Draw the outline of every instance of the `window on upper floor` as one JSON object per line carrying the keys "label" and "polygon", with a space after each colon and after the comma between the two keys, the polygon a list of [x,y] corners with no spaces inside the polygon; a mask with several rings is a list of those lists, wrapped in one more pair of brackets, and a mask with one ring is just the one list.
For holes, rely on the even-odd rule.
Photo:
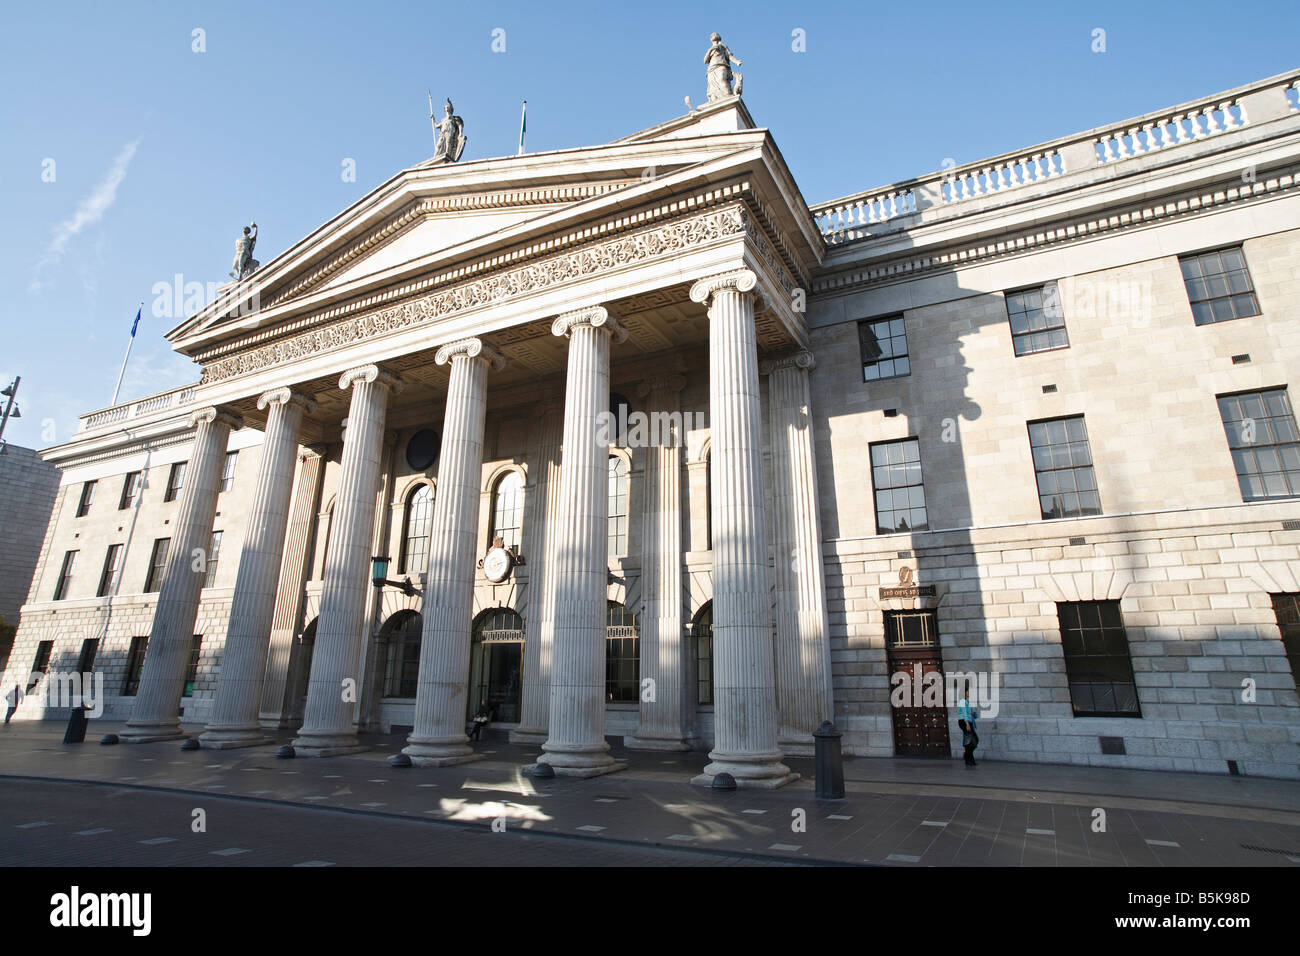
{"label": "window on upper floor", "polygon": [[1242,317],[1261,314],[1242,248],[1234,247],[1219,250],[1181,256],[1179,262],[1196,325],[1205,325]]}
{"label": "window on upper floor", "polygon": [[1243,499],[1249,501],[1300,497],[1300,437],[1286,388],[1217,396],[1217,400]]}
{"label": "window on upper floor", "polygon": [[187,462],[179,462],[172,464],[164,497],[164,501],[169,502],[174,500],[178,497],[183,485],[187,466]]}
{"label": "window on upper floor", "polygon": [[66,598],[69,591],[77,557],[79,552],[75,550],[66,551],[54,594],[53,600],[58,601]]}
{"label": "window on upper floor", "polygon": [[628,528],[630,481],[628,464],[621,456],[611,455],[608,459],[608,558],[613,559],[625,556],[628,549]]}
{"label": "window on upper floor", "polygon": [[142,478],[144,473],[136,471],[127,474],[124,478],[123,488],[119,504],[119,510],[127,509],[133,506],[139,498],[143,483]]}
{"label": "window on upper floor", "polygon": [[123,544],[115,544],[110,546],[107,552],[97,592],[98,597],[111,596],[116,592],[120,579],[123,548]]}
{"label": "window on upper floor", "polygon": [[408,574],[427,572],[432,514],[433,488],[425,483],[419,483],[408,495],[404,512],[401,556],[399,564],[399,573]]}
{"label": "window on upper floor", "polygon": [[170,538],[161,538],[155,540],[152,552],[144,590],[145,594],[160,591],[170,542]]}
{"label": "window on upper floor", "polygon": [[233,487],[236,467],[239,452],[236,450],[227,452],[223,461],[223,466],[219,490],[221,492],[229,491]]}
{"label": "window on upper floor", "polygon": [[918,440],[913,437],[898,441],[877,443],[870,446],[877,529],[877,534],[928,530],[928,525]]}
{"label": "window on upper floor", "polygon": [[92,480],[83,483],[76,515],[78,517],[84,516],[88,514],[93,502],[97,485],[97,481]]}
{"label": "window on upper floor", "polygon": [[1050,283],[1045,286],[1006,292],[1005,299],[1012,335],[1014,352],[1017,356],[1065,348],[1069,346],[1060,294],[1056,283]]}
{"label": "window on upper floor", "polygon": [[524,483],[522,475],[516,471],[509,471],[498,479],[494,487],[492,521],[490,536],[494,541],[497,536],[502,537],[502,546],[509,550],[519,550],[521,540]]}
{"label": "window on upper floor", "polygon": [[864,381],[870,381],[910,375],[910,366],[903,316],[898,316],[860,322],[858,326],[861,357]]}
{"label": "window on upper floor", "polygon": [[1102,514],[1083,415],[1028,423],[1028,427],[1042,518],[1051,519]]}
{"label": "window on upper floor", "polygon": [[206,567],[203,588],[210,588],[214,586],[220,554],[223,532],[219,530],[214,530],[211,536],[209,548],[205,563]]}

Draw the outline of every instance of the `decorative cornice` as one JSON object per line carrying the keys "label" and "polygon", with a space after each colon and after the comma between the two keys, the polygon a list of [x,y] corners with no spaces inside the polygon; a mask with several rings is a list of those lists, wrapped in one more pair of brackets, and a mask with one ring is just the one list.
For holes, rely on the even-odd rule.
{"label": "decorative cornice", "polygon": [[489,362],[494,370],[501,370],[505,364],[504,356],[487,344],[481,338],[470,337],[444,345],[438,349],[435,355],[435,364],[439,366],[446,364],[455,357],[462,356],[469,358],[482,357],[485,361]]}
{"label": "decorative cornice", "polygon": [[399,377],[382,369],[374,364],[369,364],[344,371],[339,380],[339,389],[346,391],[356,382],[375,383],[388,389],[394,394],[400,392],[404,386],[404,381]]}
{"label": "decorative cornice", "polygon": [[194,410],[188,417],[188,425],[192,428],[197,427],[201,422],[210,425],[225,425],[233,430],[237,430],[243,427],[242,417],[236,413],[224,408],[212,406]]}
{"label": "decorative cornice", "polygon": [[[1300,171],[1287,171],[1238,187],[1209,187],[1162,201],[1133,205],[1120,210],[1110,209],[1099,215],[1062,222],[1052,227],[998,234],[997,240],[952,246],[929,253],[917,252],[864,267],[853,268],[815,279],[812,284],[812,294],[845,291],[914,277],[934,272],[1062,245],[1111,233],[1144,227],[1159,221],[1191,216],[1213,208],[1247,202],[1268,194],[1292,191],[1300,185]],[[870,236],[839,248],[869,248]],[[924,232],[925,226],[912,228],[911,233]],[[951,221],[943,220],[939,225],[950,225]]]}
{"label": "decorative cornice", "polygon": [[308,396],[289,387],[282,387],[264,392],[257,399],[256,406],[259,411],[265,410],[269,404],[291,405],[289,404],[300,406],[307,415],[314,413],[318,404]]}
{"label": "decorative cornice", "polygon": [[551,330],[553,335],[560,337],[568,336],[574,327],[586,325],[599,329],[603,328],[613,334],[615,344],[620,344],[628,338],[628,332],[604,306],[592,306],[562,314],[553,321]]}
{"label": "decorative cornice", "polygon": [[784,369],[795,369],[810,371],[816,366],[815,356],[807,350],[799,350],[787,355],[779,356],[762,360],[759,364],[759,371],[761,375],[769,375],[773,372]]}
{"label": "decorative cornice", "polygon": [[214,361],[204,367],[201,384],[209,384],[346,346],[355,342],[433,322],[474,309],[486,307],[561,284],[718,240],[749,234],[753,219],[742,203],[730,206],[683,218],[470,281],[391,306],[318,326],[308,331]]}

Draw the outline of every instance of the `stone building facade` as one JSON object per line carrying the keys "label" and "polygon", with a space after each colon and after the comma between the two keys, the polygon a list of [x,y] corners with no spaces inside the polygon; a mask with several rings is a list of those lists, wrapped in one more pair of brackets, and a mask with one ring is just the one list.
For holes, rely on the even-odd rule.
{"label": "stone building facade", "polygon": [[417,765],[476,759],[464,723],[480,707],[562,773],[586,777],[619,769],[606,737],[632,748],[711,751],[700,783],[725,770],[749,787],[788,781],[783,755],[809,753],[817,725],[833,718],[851,755],[959,754],[955,700],[925,696],[943,675],[965,674],[980,712],[981,753],[995,759],[1300,777],[1300,442],[1293,404],[1300,354],[1300,91],[1291,73],[1096,130],[809,208],[772,138],[733,96],[604,147],[412,167],[390,180],[170,333],[174,346],[203,366],[199,384],[88,414],[74,440],[43,452],[64,474],[5,680],[33,686],[18,719],[58,715],[39,687],[47,674],[76,667],[87,639],[107,685],[106,716],[130,720],[123,739],[144,742],[195,732],[206,747],[257,745],[268,727],[293,731],[304,756],[352,751],[358,730],[402,731]]}
{"label": "stone building facade", "polygon": [[0,530],[7,546],[0,554],[0,668],[7,661],[19,615],[35,567],[40,556],[52,504],[60,484],[58,469],[42,459],[38,451],[7,443],[0,454]]}

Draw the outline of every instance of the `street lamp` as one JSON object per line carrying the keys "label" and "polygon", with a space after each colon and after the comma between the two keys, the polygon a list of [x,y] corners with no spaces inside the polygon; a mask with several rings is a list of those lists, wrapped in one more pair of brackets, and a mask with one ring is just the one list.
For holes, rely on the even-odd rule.
{"label": "street lamp", "polygon": [[372,561],[372,583],[378,590],[387,585],[398,588],[408,597],[413,596],[417,593],[408,575],[403,581],[393,581],[387,579],[390,560],[388,556],[373,556]]}

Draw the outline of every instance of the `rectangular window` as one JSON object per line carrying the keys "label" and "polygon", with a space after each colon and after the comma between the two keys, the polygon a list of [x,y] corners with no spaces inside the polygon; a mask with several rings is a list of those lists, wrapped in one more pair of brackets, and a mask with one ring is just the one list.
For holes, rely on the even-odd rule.
{"label": "rectangular window", "polygon": [[1300,592],[1271,595],[1273,606],[1285,652],[1291,668],[1293,681],[1300,689]]}
{"label": "rectangular window", "polygon": [[89,511],[94,499],[97,482],[92,480],[84,483],[81,492],[78,506],[76,516],[79,517],[85,516]]}
{"label": "rectangular window", "polygon": [[93,672],[99,644],[99,638],[88,638],[83,640],[77,666],[77,672],[81,674],[88,674]]}
{"label": "rectangular window", "polygon": [[213,531],[206,560],[206,572],[203,588],[210,588],[214,586],[222,539],[223,531]]}
{"label": "rectangular window", "polygon": [[39,642],[36,654],[29,677],[26,693],[30,694],[48,670],[53,644],[52,639]]}
{"label": "rectangular window", "polygon": [[119,505],[119,510],[128,509],[136,503],[142,487],[142,471],[130,472],[125,476],[122,493]]}
{"label": "rectangular window", "polygon": [[1042,518],[1049,519],[1102,514],[1083,415],[1066,418],[1027,423],[1036,475]]}
{"label": "rectangular window", "polygon": [[98,597],[110,596],[116,593],[120,579],[123,544],[115,544],[110,546],[107,552],[97,592]]}
{"label": "rectangular window", "polygon": [[148,640],[146,636],[132,637],[129,649],[125,678],[122,690],[122,696],[132,696],[136,695],[143,669]]}
{"label": "rectangular window", "polygon": [[202,636],[193,634],[182,697],[188,698],[193,696],[200,659]]}
{"label": "rectangular window", "polygon": [[858,327],[864,381],[870,381],[910,375],[910,368],[903,316],[894,317],[860,322]]}
{"label": "rectangular window", "polygon": [[1286,388],[1219,396],[1217,400],[1244,501],[1251,501],[1300,497],[1300,438]]}
{"label": "rectangular window", "polygon": [[182,489],[187,466],[187,462],[177,462],[172,465],[170,470],[167,487],[164,497],[165,503],[175,500]]}
{"label": "rectangular window", "polygon": [[1012,332],[1014,353],[1018,356],[1038,352],[1067,348],[1069,344],[1066,332],[1062,306],[1058,288],[1054,282],[1042,287],[1008,292],[1005,297],[1008,316]]}
{"label": "rectangular window", "polygon": [[170,538],[161,538],[155,540],[152,552],[144,593],[152,593],[160,590],[170,542]]}
{"label": "rectangular window", "polygon": [[79,552],[73,549],[65,553],[65,555],[53,599],[57,601],[65,599],[68,595],[77,557]]}
{"label": "rectangular window", "polygon": [[1179,262],[1196,326],[1205,325],[1237,318],[1261,314],[1241,247],[1180,256]]}
{"label": "rectangular window", "polygon": [[904,440],[870,445],[870,450],[878,534],[926,530],[928,526],[918,442],[914,437]]}
{"label": "rectangular window", "polygon": [[1078,717],[1141,717],[1128,644],[1121,618],[1118,600],[1057,603],[1063,650],[1074,715]]}
{"label": "rectangular window", "polygon": [[220,487],[221,492],[229,491],[233,486],[236,466],[238,455],[238,451],[230,451],[226,453],[223,464]]}

